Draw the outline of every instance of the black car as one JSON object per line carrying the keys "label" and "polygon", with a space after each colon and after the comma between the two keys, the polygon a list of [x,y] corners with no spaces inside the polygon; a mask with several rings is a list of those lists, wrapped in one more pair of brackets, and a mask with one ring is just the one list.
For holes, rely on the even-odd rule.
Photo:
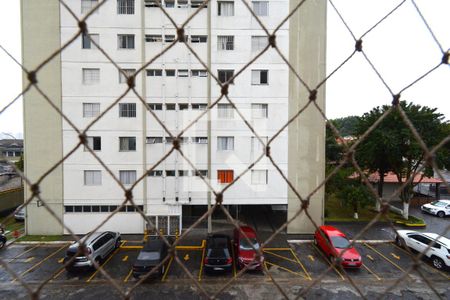
{"label": "black car", "polygon": [[203,262],[204,266],[205,272],[228,272],[232,270],[232,266],[233,260],[231,256],[231,244],[229,236],[222,234],[213,234],[208,236],[206,246],[206,254]]}
{"label": "black car", "polygon": [[[165,242],[159,239],[153,239],[155,240],[150,240],[145,244],[143,248],[140,252],[134,264],[133,263],[132,273],[135,278],[140,278],[138,277],[144,276],[152,270],[155,266],[159,265],[162,260],[166,257],[168,252],[168,248]],[[164,275],[165,270],[164,263],[160,268],[152,273],[148,278],[153,278]]]}

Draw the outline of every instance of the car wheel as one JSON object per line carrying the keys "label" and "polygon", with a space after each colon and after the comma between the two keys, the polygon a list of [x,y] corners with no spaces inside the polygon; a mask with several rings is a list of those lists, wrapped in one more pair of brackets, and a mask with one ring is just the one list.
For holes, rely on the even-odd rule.
{"label": "car wheel", "polygon": [[396,239],[396,243],[398,246],[403,248],[405,245],[405,243],[403,239],[397,236]]}
{"label": "car wheel", "polygon": [[443,218],[445,215],[444,211],[439,211],[437,214],[438,217]]}
{"label": "car wheel", "polygon": [[0,249],[4,247],[5,243],[6,242],[2,239],[0,239]]}
{"label": "car wheel", "polygon": [[434,256],[432,258],[432,262],[434,267],[440,270],[444,268],[445,265],[443,260],[441,258]]}
{"label": "car wheel", "polygon": [[336,258],[334,256],[330,255],[329,257],[330,263],[334,266],[336,266]]}
{"label": "car wheel", "polygon": [[165,267],[164,264],[161,268],[161,273],[160,271],[161,275],[162,276],[163,276],[165,272]]}

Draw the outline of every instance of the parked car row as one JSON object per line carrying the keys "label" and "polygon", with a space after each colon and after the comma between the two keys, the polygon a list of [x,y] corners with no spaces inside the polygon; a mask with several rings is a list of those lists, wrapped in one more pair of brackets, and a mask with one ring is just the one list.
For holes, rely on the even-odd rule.
{"label": "parked car row", "polygon": [[437,200],[430,203],[422,205],[421,207],[421,211],[427,213],[435,215],[441,218],[445,217],[446,216],[450,216],[450,200]]}

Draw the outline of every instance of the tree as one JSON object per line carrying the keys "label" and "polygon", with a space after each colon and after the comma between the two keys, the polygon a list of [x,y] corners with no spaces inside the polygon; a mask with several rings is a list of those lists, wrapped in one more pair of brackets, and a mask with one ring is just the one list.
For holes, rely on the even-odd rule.
{"label": "tree", "polygon": [[[356,150],[356,158],[362,167],[372,172],[377,171],[380,175],[378,190],[380,197],[382,196],[382,190],[384,174],[390,171],[394,172],[400,184],[410,180],[413,177],[420,166],[424,165],[425,169],[423,173],[424,176],[432,176],[432,167],[425,162],[425,153],[412,133],[403,120],[398,109],[394,109],[361,143]],[[444,122],[444,116],[436,112],[437,108],[431,108],[401,101],[399,105],[406,114],[429,149],[441,142],[448,134],[448,123]],[[359,119],[357,127],[357,135],[360,136],[366,132],[384,112],[391,108],[388,106],[377,107],[366,113]],[[403,217],[407,219],[409,215],[409,202],[413,194],[413,186],[418,183],[410,182],[401,192],[400,197],[403,203]],[[443,153],[446,149],[440,149],[434,158],[440,168],[445,164]]]}
{"label": "tree", "polygon": [[332,120],[332,121],[335,126],[339,131],[342,137],[348,136],[352,136],[356,134],[356,130],[359,118],[358,116],[349,116],[347,117],[339,118]]}

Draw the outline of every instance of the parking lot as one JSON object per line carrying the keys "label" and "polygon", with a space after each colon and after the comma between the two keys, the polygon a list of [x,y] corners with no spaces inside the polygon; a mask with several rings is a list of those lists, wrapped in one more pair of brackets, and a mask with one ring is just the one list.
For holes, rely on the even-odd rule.
{"label": "parking lot", "polygon": [[[355,282],[362,281],[388,282],[401,277],[407,272],[413,261],[406,250],[402,249],[391,243],[359,243],[355,246],[363,257],[363,266],[359,269],[349,269],[345,270],[334,268],[319,249],[310,242],[289,244],[289,247],[278,247],[264,248],[265,261],[264,266],[275,280],[293,280],[306,283],[320,277],[322,282],[341,282],[351,280]],[[23,280],[28,283],[39,283],[45,281],[55,284],[81,284],[86,285],[107,282],[102,273],[94,270],[76,273],[68,273],[63,266],[64,254],[68,244],[53,244],[49,245],[29,244],[16,244],[1,250],[0,256],[8,262],[8,267]],[[177,260],[172,258],[167,261],[163,277],[149,284],[163,284],[189,282],[192,278],[203,283],[210,283],[224,282],[236,276],[239,271],[234,264],[232,272],[228,273],[215,275],[205,274],[202,267],[202,263],[205,253],[205,242],[195,245],[182,245],[177,248],[177,257],[186,270],[180,264]],[[102,268],[118,283],[122,285],[136,284],[136,279],[131,276],[131,268],[143,243],[136,241],[124,241],[121,247],[115,250],[102,264]],[[450,274],[448,271],[438,271],[426,262],[419,270],[429,280],[435,282],[449,282]],[[260,272],[247,272],[235,280],[242,281],[263,281],[268,279],[261,270]],[[8,273],[6,268],[0,267],[0,283],[18,283],[16,279]],[[417,271],[410,271],[405,280],[421,280]]]}

